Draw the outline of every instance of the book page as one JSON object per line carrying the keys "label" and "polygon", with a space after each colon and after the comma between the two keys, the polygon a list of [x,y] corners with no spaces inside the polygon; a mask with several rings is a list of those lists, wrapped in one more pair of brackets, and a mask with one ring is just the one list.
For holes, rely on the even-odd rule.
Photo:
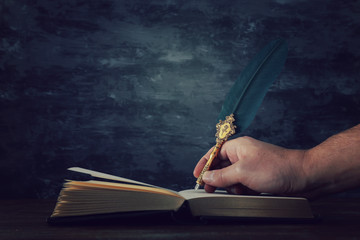
{"label": "book page", "polygon": [[146,192],[156,193],[165,195],[169,195],[181,198],[184,198],[176,192],[171,190],[162,188],[137,185],[122,183],[108,182],[92,180],[88,181],[75,181],[69,180],[66,184],[65,182],[65,187],[70,188],[84,187],[88,187],[100,189],[125,190],[123,191],[127,191]]}
{"label": "book page", "polygon": [[244,217],[289,218],[304,218],[311,219],[313,216],[307,200],[303,198],[267,196],[251,195],[235,195],[226,193],[226,191],[217,191],[214,193],[207,193],[202,189],[200,190],[187,190],[179,192],[188,202],[191,212],[193,216],[230,217]]}
{"label": "book page", "polygon": [[188,200],[196,198],[222,197],[231,198],[242,198],[247,199],[245,198],[251,199],[255,198],[262,199],[268,199],[297,200],[305,200],[305,198],[299,197],[294,197],[274,196],[266,194],[256,195],[236,195],[227,193],[225,190],[217,190],[213,193],[208,193],[203,189],[196,190],[192,189],[188,189],[190,190],[184,190],[179,192],[179,194]]}
{"label": "book page", "polygon": [[68,168],[68,170],[81,173],[88,174],[94,177],[106,179],[110,180],[119,181],[127,183],[142,185],[144,186],[157,187],[157,186],[141,182],[125,178],[112,175],[103,173],[96,171],[91,170],[78,167],[70,167],[72,168]]}
{"label": "book page", "polygon": [[120,213],[142,211],[175,211],[179,209],[185,200],[185,199],[176,193],[163,189],[137,185],[92,180],[90,181],[70,181],[66,182],[59,196],[58,201],[51,217],[78,216],[113,213]]}
{"label": "book page", "polygon": [[183,197],[188,200],[195,198],[212,197],[232,197],[235,195],[228,194],[226,191],[218,190],[216,192],[212,193],[208,193],[203,189],[196,190],[192,189],[188,189],[190,190],[184,190],[179,192],[179,194]]}

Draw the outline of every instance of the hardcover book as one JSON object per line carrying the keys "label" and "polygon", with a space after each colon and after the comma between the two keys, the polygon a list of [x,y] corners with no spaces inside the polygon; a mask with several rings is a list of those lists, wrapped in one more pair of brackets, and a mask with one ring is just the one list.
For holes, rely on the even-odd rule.
{"label": "hardcover book", "polygon": [[250,196],[248,195],[235,195],[229,194],[224,191],[217,191],[214,193],[207,193],[203,190],[186,190],[178,192],[145,183],[132,180],[77,167],[69,168],[69,170],[84,174],[90,175],[94,179],[85,181],[71,180],[66,180],[58,198],[55,208],[52,214],[48,219],[49,223],[65,223],[69,221],[74,222],[86,219],[104,219],[115,216],[124,218],[131,217],[140,217],[147,214],[170,213],[173,217],[187,215],[187,219],[277,219],[310,220],[315,218],[312,212],[307,199],[295,197],[282,197],[263,195]]}

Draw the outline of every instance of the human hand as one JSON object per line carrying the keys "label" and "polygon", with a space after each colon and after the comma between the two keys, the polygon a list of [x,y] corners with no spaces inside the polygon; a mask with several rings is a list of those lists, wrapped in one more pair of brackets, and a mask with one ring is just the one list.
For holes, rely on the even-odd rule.
{"label": "human hand", "polygon": [[[203,177],[204,187],[207,192],[213,192],[218,187],[226,188],[230,192],[236,194],[261,193],[283,194],[292,195],[302,191],[304,189],[306,180],[303,168],[304,150],[293,150],[284,148],[267,143],[248,137],[241,137],[224,143],[217,157],[214,161],[211,167],[212,170],[206,172]],[[211,148],[199,161],[194,170],[194,176],[198,177],[209,157],[212,150]]]}

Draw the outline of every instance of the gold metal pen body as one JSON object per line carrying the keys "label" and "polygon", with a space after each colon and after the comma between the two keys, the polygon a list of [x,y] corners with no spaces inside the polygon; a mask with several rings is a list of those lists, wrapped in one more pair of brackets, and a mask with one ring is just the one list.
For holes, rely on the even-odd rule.
{"label": "gold metal pen body", "polygon": [[234,116],[232,113],[231,115],[227,116],[225,120],[224,121],[220,120],[219,122],[216,126],[217,131],[215,135],[216,137],[216,144],[212,152],[211,153],[209,158],[196,181],[195,190],[198,190],[200,186],[204,184],[202,179],[205,172],[209,170],[213,161],[217,156],[224,142],[227,141],[228,137],[229,137],[235,133],[235,130],[236,126],[232,124],[235,121]]}

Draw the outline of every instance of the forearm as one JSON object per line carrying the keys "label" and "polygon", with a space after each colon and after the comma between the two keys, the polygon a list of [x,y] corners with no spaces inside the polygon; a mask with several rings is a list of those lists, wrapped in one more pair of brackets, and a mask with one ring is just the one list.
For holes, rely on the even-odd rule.
{"label": "forearm", "polygon": [[310,196],[314,196],[338,192],[357,187],[360,187],[360,124],[348,130],[331,137],[319,145],[307,151],[305,155],[304,164],[304,171],[306,174],[306,189]]}

